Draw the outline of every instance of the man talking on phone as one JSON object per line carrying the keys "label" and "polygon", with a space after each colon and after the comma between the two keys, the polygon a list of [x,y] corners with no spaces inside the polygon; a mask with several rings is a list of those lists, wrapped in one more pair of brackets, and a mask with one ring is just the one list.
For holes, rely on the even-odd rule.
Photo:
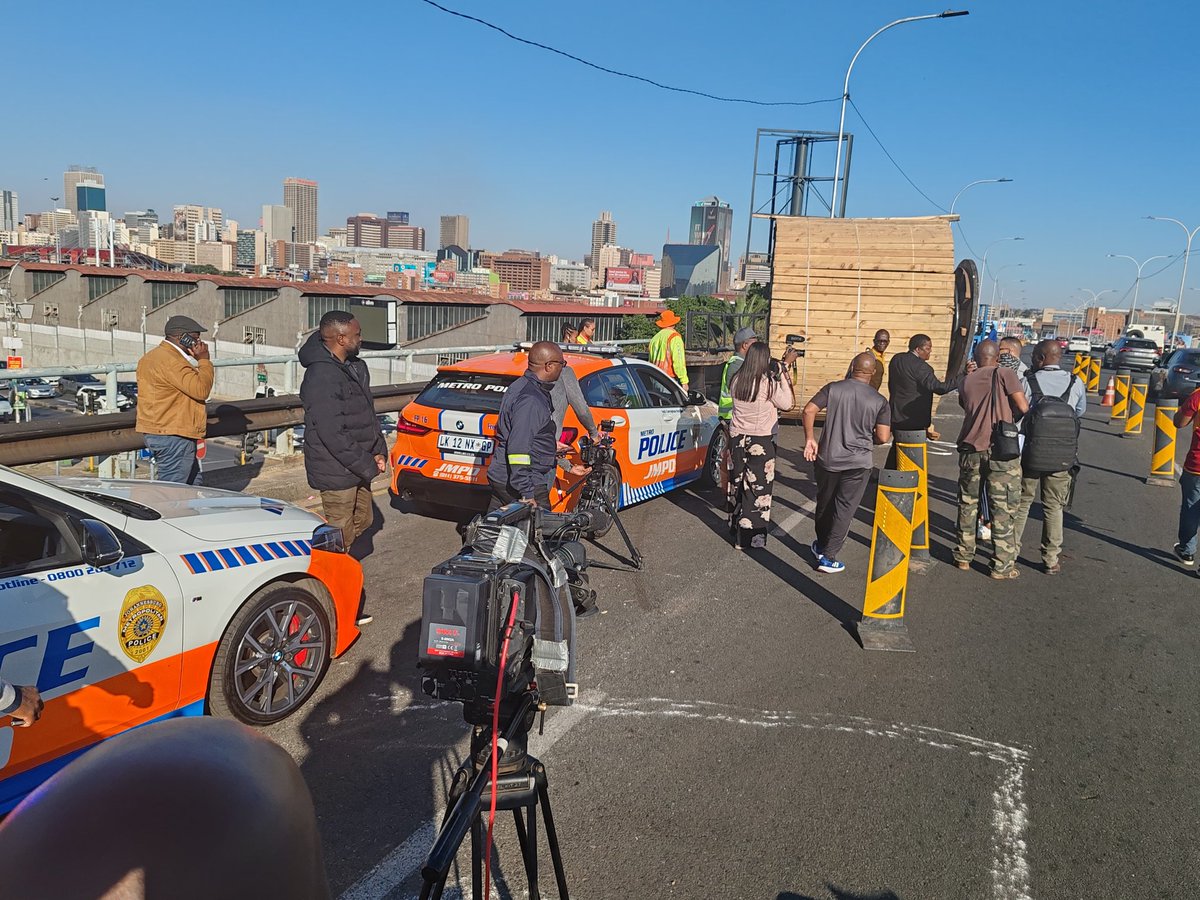
{"label": "man talking on phone", "polygon": [[158,480],[196,485],[202,482],[197,452],[197,440],[205,437],[207,420],[205,403],[213,387],[214,371],[207,346],[199,337],[206,329],[190,317],[177,315],[169,318],[164,329],[165,340],[142,357],[137,366],[138,399],[136,429],[141,434],[156,463]]}

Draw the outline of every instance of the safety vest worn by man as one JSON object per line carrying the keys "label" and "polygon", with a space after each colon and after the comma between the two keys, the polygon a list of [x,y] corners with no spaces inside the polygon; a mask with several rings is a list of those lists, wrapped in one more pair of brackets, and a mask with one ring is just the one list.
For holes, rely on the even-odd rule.
{"label": "safety vest worn by man", "polygon": [[732,416],[733,402],[730,385],[733,378],[744,363],[744,359],[740,354],[734,353],[724,366],[719,399],[719,418],[726,421],[730,420]]}
{"label": "safety vest worn by man", "polygon": [[686,363],[684,342],[682,336],[672,327],[663,327],[649,342],[649,358],[651,363],[670,376],[676,378],[686,389],[689,383]]}

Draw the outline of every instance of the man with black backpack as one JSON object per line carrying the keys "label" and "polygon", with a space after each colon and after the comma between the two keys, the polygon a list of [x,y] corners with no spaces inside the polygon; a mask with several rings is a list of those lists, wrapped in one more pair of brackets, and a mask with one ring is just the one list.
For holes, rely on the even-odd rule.
{"label": "man with black backpack", "polygon": [[1045,340],[1036,345],[1032,355],[1033,366],[1023,378],[1023,386],[1031,409],[1023,420],[1022,486],[1014,533],[1018,546],[1037,490],[1040,484],[1043,510],[1043,526],[1041,553],[1045,574],[1056,575],[1062,570],[1059,559],[1063,543],[1063,513],[1071,493],[1072,469],[1076,466],[1081,417],[1086,409],[1086,387],[1080,379],[1060,367],[1062,349],[1056,340]]}

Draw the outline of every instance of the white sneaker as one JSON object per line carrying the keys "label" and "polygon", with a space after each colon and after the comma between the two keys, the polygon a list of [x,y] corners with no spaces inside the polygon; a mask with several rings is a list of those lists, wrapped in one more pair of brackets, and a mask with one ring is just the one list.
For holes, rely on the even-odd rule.
{"label": "white sneaker", "polygon": [[977,536],[978,540],[987,541],[992,539],[992,531],[989,525],[983,523],[979,523],[977,531]]}

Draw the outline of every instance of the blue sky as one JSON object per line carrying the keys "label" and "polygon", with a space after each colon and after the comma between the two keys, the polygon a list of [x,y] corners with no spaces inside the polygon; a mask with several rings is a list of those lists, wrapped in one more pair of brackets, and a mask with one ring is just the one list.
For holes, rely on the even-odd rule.
{"label": "blue sky", "polygon": [[[659,255],[664,239],[685,240],[690,203],[714,193],[734,206],[735,254],[744,250],[755,127],[837,130],[838,104],[770,108],[724,103],[653,89],[519,44],[416,0],[338,5],[299,0],[284,7],[215,0],[202,7],[131,2],[117,16],[83,3],[58,3],[53,29],[35,17],[10,18],[9,71],[31,90],[11,91],[0,131],[0,187],[19,190],[24,212],[47,208],[68,164],[95,165],[107,176],[110,209],[169,208],[176,203],[214,204],[244,223],[256,222],[262,203],[281,203],[284,176],[319,180],[322,231],[359,211],[408,210],[436,244],[439,214],[467,213],[475,247],[525,247],[580,259],[599,209],[613,210],[622,244]],[[1140,218],[1153,213],[1200,225],[1195,148],[1200,138],[1194,54],[1200,11],[1188,3],[986,1],[961,3],[971,16],[902,25],[874,40],[859,59],[849,88],[856,104],[910,179],[944,208],[963,185],[980,178],[1012,177],[1013,184],[975,186],[960,199],[959,257],[1009,236],[988,257],[1011,301],[1021,305],[1075,305],[1084,286],[1126,303],[1135,266],[1108,253],[1146,257],[1183,251],[1183,229]],[[613,0],[602,6],[546,0],[445,0],[443,4],[613,68],[705,92],[770,100],[838,98],[846,66],[861,41],[892,18],[942,11],[937,2],[746,0],[741,3]],[[923,215],[939,211],[907,183],[850,110],[846,127],[856,135],[848,215]],[[1177,295],[1181,267],[1178,261],[1141,284],[1140,303]],[[1196,237],[1188,284],[1200,287],[1200,236]],[[1184,308],[1200,312],[1200,291],[1189,290]]]}

